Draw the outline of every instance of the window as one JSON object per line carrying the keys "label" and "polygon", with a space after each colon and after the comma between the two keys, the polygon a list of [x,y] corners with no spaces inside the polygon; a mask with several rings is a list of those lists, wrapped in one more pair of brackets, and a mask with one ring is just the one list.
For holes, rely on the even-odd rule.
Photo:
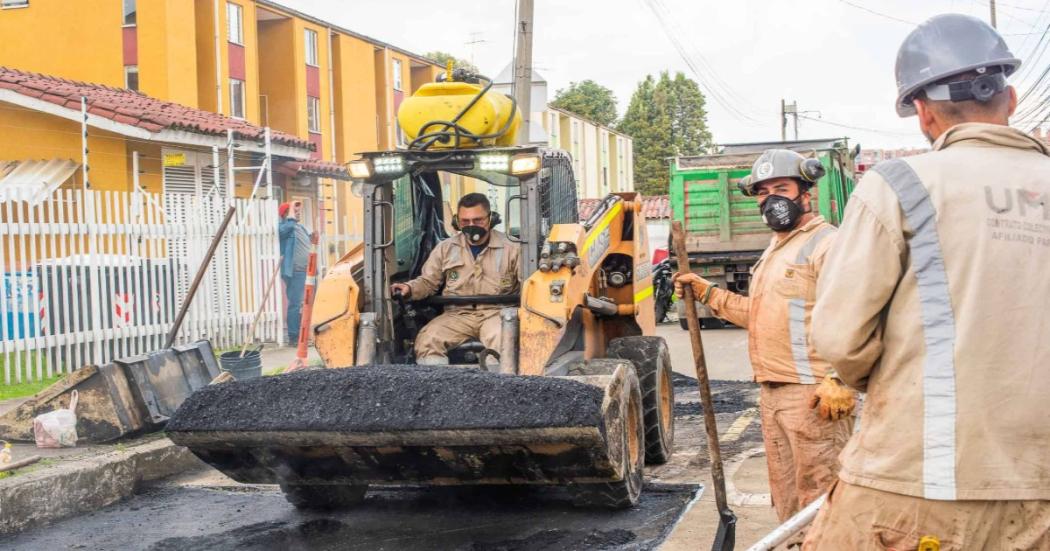
{"label": "window", "polygon": [[230,113],[231,117],[236,118],[243,119],[245,111],[245,97],[244,82],[237,79],[230,79]]}
{"label": "window", "polygon": [[139,77],[137,64],[124,67],[125,75],[125,88],[137,91],[139,90]]}
{"label": "window", "polygon": [[123,25],[128,26],[136,25],[137,21],[137,15],[136,0],[123,0]]}
{"label": "window", "polygon": [[242,18],[243,9],[240,5],[232,3],[227,3],[227,10],[228,41],[237,44],[243,44],[243,16]]}
{"label": "window", "polygon": [[400,60],[395,59],[392,61],[393,83],[393,89],[398,91],[402,90],[402,72],[401,68],[402,66]]}
{"label": "window", "polygon": [[321,133],[320,100],[317,98],[308,96],[307,101],[308,99],[308,131],[315,133]]}
{"label": "window", "polygon": [[305,48],[306,64],[313,66],[318,66],[318,40],[317,33],[310,29],[305,29]]}
{"label": "window", "polygon": [[9,8],[28,7],[29,4],[29,0],[0,0],[0,8]]}

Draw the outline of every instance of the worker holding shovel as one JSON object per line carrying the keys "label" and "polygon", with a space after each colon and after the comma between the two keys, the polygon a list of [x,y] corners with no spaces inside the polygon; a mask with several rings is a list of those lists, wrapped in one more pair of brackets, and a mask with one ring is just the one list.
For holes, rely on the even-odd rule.
{"label": "worker holding shovel", "polygon": [[[744,195],[756,197],[766,224],[775,232],[770,244],[754,267],[748,297],[724,290],[693,273],[675,276],[676,293],[681,297],[683,284],[690,284],[693,295],[716,315],[749,331],[749,351],[755,379],[760,385],[760,411],[773,505],[781,523],[827,491],[837,478],[839,454],[852,432],[855,393],[837,380],[828,363],[814,352],[809,339],[809,323],[816,293],[817,278],[836,229],[812,211],[810,188],[825,172],[819,160],[808,159],[791,150],[773,149],[765,151],[755,162],[750,175],[738,184]],[[798,535],[789,545],[800,545],[802,535]]]}

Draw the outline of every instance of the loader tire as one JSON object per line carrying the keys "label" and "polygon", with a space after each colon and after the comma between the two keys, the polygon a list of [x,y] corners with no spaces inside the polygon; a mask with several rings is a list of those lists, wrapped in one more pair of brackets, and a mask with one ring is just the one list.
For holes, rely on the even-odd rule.
{"label": "loader tire", "polygon": [[674,394],[670,356],[666,342],[662,337],[642,336],[633,336],[612,339],[607,347],[608,357],[630,360],[633,364],[640,383],[644,413],[645,428],[646,464],[663,464],[669,460],[673,452],[674,430]]}
{"label": "loader tire", "polygon": [[[568,487],[574,505],[583,508],[621,509],[632,507],[637,504],[642,490],[645,458],[644,443],[644,422],[642,414],[641,395],[637,382],[632,382],[629,388],[623,390],[627,401],[620,411],[620,422],[624,428],[621,432],[620,453],[624,460],[625,472],[622,480],[616,482],[573,484]],[[630,378],[636,381],[635,377]]]}
{"label": "loader tire", "polygon": [[298,485],[281,483],[280,487],[286,499],[299,510],[327,511],[343,509],[352,507],[363,502],[367,489],[367,485]]}

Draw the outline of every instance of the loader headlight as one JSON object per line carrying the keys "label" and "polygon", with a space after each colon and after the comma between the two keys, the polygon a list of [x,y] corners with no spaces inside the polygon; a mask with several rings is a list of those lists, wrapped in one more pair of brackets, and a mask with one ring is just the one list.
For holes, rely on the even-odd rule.
{"label": "loader headlight", "polygon": [[510,159],[509,155],[503,154],[485,154],[478,156],[478,166],[480,170],[484,171],[507,172],[510,163]]}
{"label": "loader headlight", "polygon": [[380,174],[387,175],[401,173],[405,171],[405,167],[404,158],[399,155],[386,155],[388,156],[374,157],[373,162],[376,174]]}
{"label": "loader headlight", "polygon": [[511,174],[518,175],[530,174],[538,171],[541,167],[541,163],[539,155],[533,154],[516,155],[511,161]]}
{"label": "loader headlight", "polygon": [[367,160],[361,160],[357,161],[352,161],[349,166],[350,176],[355,179],[364,180],[370,178],[373,172],[371,162]]}

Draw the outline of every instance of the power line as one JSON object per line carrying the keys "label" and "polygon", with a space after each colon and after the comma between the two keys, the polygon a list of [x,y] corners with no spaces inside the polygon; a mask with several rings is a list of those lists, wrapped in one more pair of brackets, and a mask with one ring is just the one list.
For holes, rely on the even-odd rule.
{"label": "power line", "polygon": [[[661,10],[656,0],[643,0],[656,17],[665,36],[669,39],[679,55],[693,73],[699,84],[704,88],[708,95],[727,111],[730,115],[744,123],[753,125],[762,124],[760,120],[745,113],[734,105],[717,87],[704,78],[705,72],[699,69],[665,15]],[[709,73],[714,74],[713,70]],[[731,91],[730,95],[734,95]]]}
{"label": "power line", "polygon": [[892,20],[894,21],[911,25],[918,25],[919,23],[901,18],[874,10],[862,5],[852,2],[849,0],[838,0],[842,3],[852,7],[886,19]]}
{"label": "power line", "polygon": [[810,117],[799,113],[798,118],[841,128],[856,130],[878,134],[892,136],[914,136],[913,132],[904,132],[882,129],[878,129],[867,127],[853,125],[831,121],[820,118]]}

